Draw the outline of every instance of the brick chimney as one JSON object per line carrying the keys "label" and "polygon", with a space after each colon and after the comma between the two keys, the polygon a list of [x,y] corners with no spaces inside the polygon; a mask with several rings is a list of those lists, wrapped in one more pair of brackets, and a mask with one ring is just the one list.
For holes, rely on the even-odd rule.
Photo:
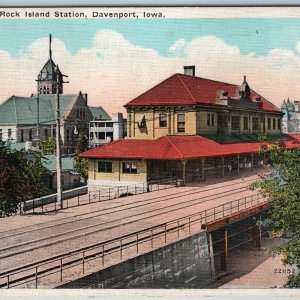
{"label": "brick chimney", "polygon": [[195,67],[194,65],[192,66],[184,66],[184,74],[186,75],[195,77]]}

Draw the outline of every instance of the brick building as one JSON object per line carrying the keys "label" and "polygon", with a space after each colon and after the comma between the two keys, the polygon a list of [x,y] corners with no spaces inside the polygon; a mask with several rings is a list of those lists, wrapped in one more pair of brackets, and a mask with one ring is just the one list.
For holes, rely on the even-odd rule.
{"label": "brick building", "polygon": [[63,94],[63,76],[57,65],[54,62],[52,58],[51,41],[51,36],[50,34],[49,53],[49,58],[37,76],[37,93],[30,96],[12,96],[4,102],[0,104],[0,140],[7,141],[10,143],[21,143],[29,141],[36,145],[42,139],[52,135],[55,139],[56,113],[55,105],[57,94],[57,86],[60,102],[60,114],[62,153],[64,154],[73,153],[76,141],[76,135],[81,129],[88,138],[89,132],[89,122],[93,120],[93,116],[88,105],[87,95],[80,92],[76,94]]}

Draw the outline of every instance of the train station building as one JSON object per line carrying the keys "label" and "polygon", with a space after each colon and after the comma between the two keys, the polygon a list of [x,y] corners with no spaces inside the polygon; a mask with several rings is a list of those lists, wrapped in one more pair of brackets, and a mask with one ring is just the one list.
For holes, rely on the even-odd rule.
{"label": "train station building", "polygon": [[285,146],[291,148],[300,146],[300,135],[281,135],[281,124],[282,112],[269,101],[250,89],[245,76],[241,86],[195,77],[195,66],[185,66],[183,74],[175,74],[126,104],[127,114],[127,126],[128,138],[88,150],[79,156],[89,158],[89,185],[123,185],[173,177],[182,179],[184,183],[195,180],[204,180],[210,176],[217,176],[224,177],[228,174],[234,172],[238,173],[245,169],[253,169],[265,163],[264,153],[259,153],[259,148],[268,144],[260,141],[260,136],[265,134],[274,139],[284,140]]}

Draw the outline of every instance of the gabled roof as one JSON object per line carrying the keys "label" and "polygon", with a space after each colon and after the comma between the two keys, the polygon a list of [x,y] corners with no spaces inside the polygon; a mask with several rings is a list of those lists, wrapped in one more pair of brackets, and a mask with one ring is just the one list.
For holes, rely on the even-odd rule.
{"label": "gabled roof", "polygon": [[[23,97],[13,96],[8,99],[0,104],[0,124],[36,124],[37,120],[37,95],[34,95],[30,97]],[[50,124],[55,123],[55,106],[56,94],[39,94],[39,122],[45,124],[49,123]],[[79,97],[75,94],[60,94],[60,111],[62,116],[74,97]]]}
{"label": "gabled roof", "polygon": [[[125,107],[143,106],[162,105],[160,106],[175,105],[218,105],[217,103],[222,91],[227,91],[229,97],[237,97],[240,87],[237,85],[221,82],[203,78],[185,75],[177,73],[168,78],[144,93],[126,104]],[[278,108],[267,100],[252,90],[250,90],[250,101],[254,101],[255,98],[260,97],[262,102],[261,109],[265,111],[279,112]]]}
{"label": "gabled roof", "polygon": [[95,107],[89,106],[89,108],[92,114],[94,120],[104,120],[111,119],[111,116],[104,110],[102,106]]}
{"label": "gabled roof", "polygon": [[[194,159],[210,157],[214,157],[257,152],[262,145],[268,144],[264,142],[225,144],[220,144],[216,142],[200,136],[164,136],[154,140],[140,140],[128,139],[120,140],[106,144],[102,146],[96,147],[82,153],[78,156],[87,158],[126,159],[152,159],[171,160]],[[287,136],[286,147],[291,148],[295,148],[300,147],[300,134],[295,134],[293,135]]]}

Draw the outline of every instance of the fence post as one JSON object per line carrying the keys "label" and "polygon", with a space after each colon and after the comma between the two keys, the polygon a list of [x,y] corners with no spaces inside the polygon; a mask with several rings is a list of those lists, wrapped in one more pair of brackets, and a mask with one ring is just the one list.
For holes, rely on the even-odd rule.
{"label": "fence post", "polygon": [[207,224],[207,210],[205,210],[204,213],[205,225]]}
{"label": "fence post", "polygon": [[10,281],[9,277],[11,276],[7,275],[7,288],[8,290],[10,286],[10,282],[9,279]]}
{"label": "fence post", "polygon": [[33,201],[33,215],[35,211],[35,204],[34,206],[35,200],[34,198]]}
{"label": "fence post", "polygon": [[240,210],[240,199],[238,199],[238,213]]}
{"label": "fence post", "polygon": [[143,193],[145,193],[145,183],[143,181]]}
{"label": "fence post", "polygon": [[160,189],[160,180],[158,180],[158,192]]}
{"label": "fence post", "polygon": [[138,243],[138,238],[139,238],[137,233],[136,238],[136,249],[138,254],[139,250]]}
{"label": "fence post", "polygon": [[179,239],[179,221],[177,221],[177,236]]}
{"label": "fence post", "polygon": [[57,201],[55,197],[55,208],[54,208],[56,212],[57,208]]}
{"label": "fence post", "polygon": [[43,196],[41,199],[42,201],[42,215],[43,213],[43,209],[44,203],[43,199],[44,200]]}
{"label": "fence post", "polygon": [[82,265],[83,271],[83,275],[85,272],[85,251],[83,251]]}
{"label": "fence post", "polygon": [[101,190],[99,188],[99,196],[98,194],[99,198],[99,203],[101,200],[101,193],[100,192]]}
{"label": "fence post", "polygon": [[224,217],[225,211],[224,213],[225,207],[223,203],[222,207],[223,213],[223,219]]}
{"label": "fence post", "polygon": [[37,290],[38,282],[38,266],[36,266],[35,271],[35,287]]}
{"label": "fence post", "polygon": [[165,243],[167,242],[167,236],[166,223],[164,227]]}
{"label": "fence post", "polygon": [[120,190],[119,192],[120,187],[118,185],[117,191],[117,195],[118,197],[117,198],[121,197],[120,196]]}
{"label": "fence post", "polygon": [[60,279],[61,283],[63,279],[63,262],[62,264],[63,259],[60,259]]}
{"label": "fence post", "polygon": [[78,205],[79,207],[80,203],[79,193],[77,197],[78,199]]}
{"label": "fence post", "polygon": [[88,192],[89,198],[89,205],[91,201],[90,196],[90,192]]}
{"label": "fence post", "polygon": [[110,200],[110,196],[111,192],[110,191],[110,187],[109,190],[108,200]]}
{"label": "fence post", "polygon": [[70,207],[69,206],[69,202],[68,204],[69,201],[69,198],[67,198],[66,201],[67,207],[66,208]]}
{"label": "fence post", "polygon": [[216,219],[216,215],[215,206],[214,209],[214,221]]}
{"label": "fence post", "polygon": [[189,228],[189,235],[191,232],[191,227],[190,220],[190,216],[189,219],[189,224],[188,222]]}

